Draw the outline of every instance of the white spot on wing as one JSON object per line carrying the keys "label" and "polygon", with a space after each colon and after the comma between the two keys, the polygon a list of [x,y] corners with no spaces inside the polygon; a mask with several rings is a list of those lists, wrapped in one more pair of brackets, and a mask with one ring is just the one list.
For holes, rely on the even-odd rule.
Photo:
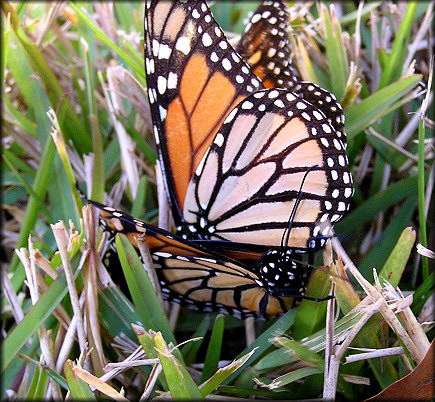
{"label": "white spot on wing", "polygon": [[186,55],[190,52],[191,49],[190,44],[190,39],[187,37],[180,37],[177,41],[175,47],[178,50]]}
{"label": "white spot on wing", "polygon": [[213,42],[209,34],[208,33],[204,33],[202,37],[202,42],[204,46],[209,47]]}
{"label": "white spot on wing", "polygon": [[161,94],[163,94],[166,90],[167,86],[167,82],[165,77],[161,76],[158,76],[157,83],[158,92]]}

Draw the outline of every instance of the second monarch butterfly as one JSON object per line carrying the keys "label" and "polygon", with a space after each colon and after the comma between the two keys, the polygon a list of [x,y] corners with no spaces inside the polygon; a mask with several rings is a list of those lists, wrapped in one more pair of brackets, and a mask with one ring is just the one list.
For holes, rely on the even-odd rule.
{"label": "second monarch butterfly", "polygon": [[251,67],[255,75],[261,79],[264,86],[268,88],[283,88],[290,89],[306,100],[321,109],[327,117],[329,122],[336,130],[336,134],[346,147],[346,136],[344,130],[344,117],[342,107],[336,100],[334,95],[314,83],[301,81],[296,77],[296,71],[292,65],[292,61],[289,41],[290,27],[289,19],[290,15],[286,2],[279,0],[266,0],[261,2],[250,18],[236,49],[242,57]]}
{"label": "second monarch butterfly", "polygon": [[[204,2],[165,2],[151,1],[146,5],[145,26],[145,61],[149,96],[156,140],[165,184],[176,223],[181,234],[187,238],[272,247],[280,246],[283,231],[288,225],[288,216],[294,205],[302,178],[308,172],[304,193],[296,213],[288,242],[289,247],[303,251],[319,249],[330,235],[331,227],[347,210],[352,192],[352,181],[341,135],[317,103],[306,100],[298,93],[285,89],[266,89],[248,66],[230,45]],[[327,105],[328,99],[322,95],[320,101]]]}

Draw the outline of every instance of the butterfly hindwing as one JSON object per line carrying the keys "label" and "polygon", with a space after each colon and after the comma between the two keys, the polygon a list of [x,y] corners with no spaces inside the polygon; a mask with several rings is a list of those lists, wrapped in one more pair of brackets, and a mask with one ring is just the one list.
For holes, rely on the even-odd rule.
{"label": "butterfly hindwing", "polygon": [[204,157],[189,185],[183,214],[194,237],[273,246],[280,245],[284,229],[288,226],[288,219],[299,193],[301,184],[306,175],[306,179],[302,188],[303,196],[297,207],[288,244],[289,247],[301,249],[316,249],[323,245],[312,238],[329,236],[331,224],[339,219],[347,209],[352,191],[351,179],[347,166],[347,159],[343,145],[325,115],[313,105],[287,90],[275,89],[258,91],[248,97],[232,111],[224,122],[208,152]]}

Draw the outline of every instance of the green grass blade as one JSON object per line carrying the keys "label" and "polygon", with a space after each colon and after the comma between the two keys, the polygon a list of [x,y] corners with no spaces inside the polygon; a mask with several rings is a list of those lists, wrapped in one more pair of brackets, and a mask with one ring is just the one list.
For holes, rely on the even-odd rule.
{"label": "green grass blade", "polygon": [[[418,201],[419,223],[419,239],[422,246],[427,247],[428,245],[427,239],[426,218],[425,195],[425,128],[424,119],[420,117],[418,131]],[[423,281],[426,281],[429,275],[429,266],[428,257],[424,256],[421,256],[422,269]]]}
{"label": "green grass blade", "polygon": [[400,234],[408,225],[411,217],[415,209],[416,203],[416,196],[408,198],[402,206],[397,214],[388,225],[374,246],[370,250],[358,268],[362,275],[371,282],[373,279],[372,267],[379,269],[384,265],[394,246],[397,242]]}
{"label": "green grass blade", "polygon": [[417,7],[417,2],[413,1],[407,4],[407,8],[400,26],[399,30],[396,35],[391,53],[388,58],[388,62],[383,72],[379,86],[380,90],[389,84],[395,81],[401,76],[402,72],[403,64],[407,54],[410,34],[413,26],[414,17]]}
{"label": "green grass blade", "polygon": [[411,252],[414,246],[416,236],[415,232],[411,227],[407,227],[402,232],[395,246],[384,265],[378,274],[379,278],[382,278],[388,281],[394,287],[398,286]]}
{"label": "green grass blade", "polygon": [[170,353],[160,333],[157,333],[154,339],[156,349],[159,355],[163,370],[171,395],[174,400],[187,399],[202,400],[201,393],[185,367],[174,355]]}
{"label": "green grass blade", "polygon": [[116,243],[117,251],[124,273],[132,298],[142,322],[146,329],[152,329],[156,331],[161,331],[164,337],[167,342],[172,342],[175,346],[176,340],[170,328],[164,312],[146,272],[139,258],[135,249],[125,235],[118,234],[116,238]]}
{"label": "green grass blade", "polygon": [[[3,373],[7,368],[12,359],[25,343],[37,330],[45,321],[68,292],[65,275],[63,274],[56,279],[38,301],[24,317],[22,321],[10,332],[4,341],[2,347],[2,365],[1,372]],[[76,277],[79,272],[76,272]]]}
{"label": "green grass blade", "polygon": [[74,372],[73,367],[74,363],[69,359],[64,366],[64,370],[68,385],[69,390],[74,401],[75,400],[82,400],[95,401],[97,400],[93,393],[90,389],[89,385],[81,379],[76,376]]}
{"label": "green grass blade", "polygon": [[136,337],[131,327],[131,323],[138,322],[140,321],[140,317],[131,301],[116,287],[110,287],[99,291],[99,317],[101,325],[109,332],[112,338],[123,335],[134,341]]}
{"label": "green grass blade", "polygon": [[314,366],[318,369],[322,371],[324,370],[324,359],[319,356],[319,355],[308,348],[304,346],[299,342],[285,337],[274,338],[273,343],[281,349],[283,350],[292,351],[294,355],[297,359],[307,363],[312,366]]}
{"label": "green grass blade", "polygon": [[417,177],[409,177],[391,185],[385,190],[375,194],[364,202],[362,205],[356,208],[350,213],[345,216],[342,220],[335,225],[335,230],[338,237],[346,237],[355,236],[362,231],[363,227],[381,212],[404,199],[414,195],[417,184]]}
{"label": "green grass blade", "polygon": [[149,182],[148,182],[146,177],[142,176],[140,179],[138,187],[135,198],[133,202],[131,213],[132,216],[141,216],[143,208],[145,204],[145,199],[147,187],[149,186]]}
{"label": "green grass blade", "polygon": [[256,351],[254,348],[253,350],[238,359],[234,361],[230,364],[220,369],[210,378],[206,382],[201,384],[199,388],[202,396],[205,397],[213,391],[219,386],[224,383],[227,378],[234,372],[245,364]]}
{"label": "green grass blade", "polygon": [[[91,148],[91,144],[89,136],[87,135],[81,122],[78,118],[71,103],[65,95],[64,91],[58,81],[55,74],[38,48],[35,43],[31,42],[19,26],[13,25],[16,35],[24,49],[28,58],[41,80],[49,97],[52,108],[57,111],[58,118],[61,128],[66,136],[73,141],[77,149],[83,153],[88,152]],[[6,11],[16,15],[12,7],[6,3],[2,3]]]}
{"label": "green grass blade", "polygon": [[413,75],[413,76],[401,79],[389,85],[366,98],[362,101],[351,108],[346,112],[346,131],[349,141],[356,135],[364,130],[372,123],[391,111],[390,109],[391,105],[414,88],[418,84],[421,79],[421,75]]}
{"label": "green grass blade", "polygon": [[432,272],[427,279],[427,280],[422,283],[416,290],[414,294],[414,301],[412,306],[412,310],[414,314],[419,313],[430,296],[433,294],[435,286],[435,272]]}
{"label": "green grass blade", "polygon": [[300,368],[278,377],[273,380],[267,387],[269,389],[274,389],[282,387],[291,383],[297,381],[301,380],[312,375],[322,373],[322,371],[316,368],[308,367]]}
{"label": "green grass blade", "polygon": [[9,46],[10,22],[10,16],[5,20],[2,14],[1,34],[1,38],[2,44],[1,49],[0,74],[1,82],[4,83],[6,66],[7,64]]}
{"label": "green grass blade", "polygon": [[40,369],[39,365],[36,365],[32,380],[26,396],[26,400],[42,400],[44,396],[46,384],[47,384],[48,376],[45,370]]}
{"label": "green grass blade", "polygon": [[202,383],[209,379],[218,369],[222,346],[223,339],[224,325],[224,315],[218,315],[215,321],[207,351],[203,370],[200,381]]}
{"label": "green grass blade", "polygon": [[[361,19],[366,19],[370,17],[370,13],[374,11],[384,3],[382,2],[377,2],[373,1],[364,5],[364,6],[361,13]],[[353,11],[341,17],[340,18],[340,23],[342,26],[355,22],[357,19],[358,11]]]}
{"label": "green grass blade", "polygon": [[[321,328],[325,321],[327,304],[326,301],[317,302],[311,300],[303,299],[301,303],[297,308],[297,312],[292,331],[292,337],[297,340],[307,337]],[[310,279],[305,295],[309,297],[317,298],[321,299],[327,297],[329,292],[330,286],[329,273],[321,268],[314,271]]]}
{"label": "green grass blade", "polygon": [[6,163],[15,176],[23,186],[26,190],[33,198],[40,209],[44,214],[49,221],[52,221],[52,217],[50,213],[43,202],[39,197],[37,193],[30,187],[14,166],[13,162],[9,158],[10,153],[7,149],[3,154],[3,158]]}
{"label": "green grass blade", "polygon": [[348,63],[342,39],[342,35],[341,28],[333,7],[330,8],[331,14],[330,16],[327,9],[322,3],[321,8],[322,19],[325,24],[326,37],[325,42],[326,54],[328,59],[331,81],[332,92],[336,95],[337,99],[341,99],[344,94],[349,74],[349,70]]}
{"label": "green grass blade", "polygon": [[201,338],[203,339],[193,342],[189,342],[182,347],[181,352],[186,365],[190,365],[194,360],[206,334],[210,325],[211,321],[211,315],[206,315],[199,325],[197,329],[190,339]]}
{"label": "green grass blade", "polygon": [[94,31],[98,40],[105,46],[114,50],[132,69],[137,75],[137,76],[142,78],[142,82],[145,82],[144,64],[139,65],[125,52],[121,49],[106,36],[89,18],[82,10],[79,6],[72,2],[67,2],[76,12],[79,17],[84,20],[89,27]]}
{"label": "green grass blade", "polygon": [[[139,341],[142,347],[145,352],[147,359],[151,359],[158,358],[159,354],[155,347],[155,339],[156,333],[151,330],[146,332],[143,328],[133,324],[132,326]],[[165,391],[169,390],[167,383],[164,376],[159,376],[158,380],[161,385]],[[152,370],[146,370],[150,373]]]}
{"label": "green grass blade", "polygon": [[[51,168],[52,167],[56,151],[53,142],[50,140],[46,142],[41,158],[41,163],[37,171],[33,185],[33,189],[38,195],[41,200],[45,197],[51,178],[53,172]],[[29,234],[34,227],[38,218],[39,209],[38,204],[33,198],[30,198],[26,209],[26,213],[18,237],[16,248],[20,248],[26,245]],[[12,283],[16,291],[21,287],[25,276],[23,265],[19,265],[17,270],[18,257],[15,254],[11,261],[10,270],[12,272],[17,271],[12,279]]]}
{"label": "green grass blade", "polygon": [[[274,346],[268,341],[270,339],[278,334],[287,333],[293,324],[295,319],[296,313],[296,309],[291,309],[283,316],[259,336],[257,338],[253,343],[237,356],[239,358],[247,354],[256,348],[258,349],[255,355],[255,360],[259,358],[268,351],[270,351]],[[231,383],[235,378],[238,370],[230,376],[225,382],[225,384]],[[253,365],[254,361],[254,358],[249,358],[241,367],[248,363]]]}

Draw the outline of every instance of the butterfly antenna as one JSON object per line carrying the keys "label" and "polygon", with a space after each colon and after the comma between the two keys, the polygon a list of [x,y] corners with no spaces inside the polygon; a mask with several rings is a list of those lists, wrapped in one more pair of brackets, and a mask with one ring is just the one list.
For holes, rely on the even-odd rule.
{"label": "butterfly antenna", "polygon": [[296,213],[297,209],[298,208],[304,194],[302,190],[303,186],[308,175],[310,171],[314,170],[319,165],[314,165],[309,168],[305,173],[303,178],[299,189],[297,198],[296,199],[292,210],[290,216],[288,220],[288,224],[283,233],[283,235],[281,239],[281,248],[287,247],[288,245],[290,233],[292,228]]}

